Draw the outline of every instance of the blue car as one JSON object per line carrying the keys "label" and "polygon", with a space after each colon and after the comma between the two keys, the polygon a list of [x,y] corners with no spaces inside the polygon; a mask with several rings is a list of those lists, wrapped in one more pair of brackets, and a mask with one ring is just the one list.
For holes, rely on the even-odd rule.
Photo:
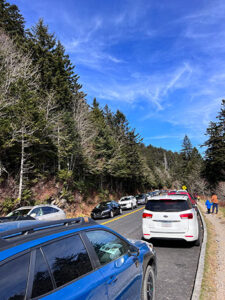
{"label": "blue car", "polygon": [[90,218],[76,218],[49,222],[37,221],[21,221],[1,224],[0,239],[0,300],[44,299],[77,300],[109,300],[118,299],[146,300],[155,299],[156,261],[156,256],[152,245],[142,241],[130,241],[108,228],[98,224]]}

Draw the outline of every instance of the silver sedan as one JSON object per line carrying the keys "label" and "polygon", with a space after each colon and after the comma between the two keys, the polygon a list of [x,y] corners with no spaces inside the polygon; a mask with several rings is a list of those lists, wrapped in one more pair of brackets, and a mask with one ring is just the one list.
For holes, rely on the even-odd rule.
{"label": "silver sedan", "polygon": [[58,207],[54,205],[38,205],[36,206],[25,206],[17,209],[8,214],[7,217],[9,217],[16,216],[14,217],[21,216],[29,216],[37,220],[44,221],[56,220],[65,219],[66,217],[66,215],[64,211]]}

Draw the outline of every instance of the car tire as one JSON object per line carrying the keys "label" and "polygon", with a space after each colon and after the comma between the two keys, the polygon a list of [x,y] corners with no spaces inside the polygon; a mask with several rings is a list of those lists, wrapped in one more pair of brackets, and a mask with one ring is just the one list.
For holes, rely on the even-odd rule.
{"label": "car tire", "polygon": [[194,245],[198,247],[199,245],[200,247],[201,241],[201,230],[200,225],[198,220],[198,239],[194,241]]}
{"label": "car tire", "polygon": [[152,267],[153,266],[148,265],[145,273],[143,282],[142,287],[142,291],[141,300],[155,300],[155,293],[156,283],[154,271]]}
{"label": "car tire", "polygon": [[122,208],[120,208],[119,213],[121,216],[122,214]]}
{"label": "car tire", "polygon": [[200,247],[200,237],[198,237],[198,238],[195,242],[194,240],[194,245],[198,247],[199,245]]}
{"label": "car tire", "polygon": [[194,241],[194,246],[195,246],[199,247],[201,243],[201,238],[200,227],[199,230],[198,239]]}
{"label": "car tire", "polygon": [[114,216],[114,215],[113,211],[110,211],[110,218],[113,218]]}

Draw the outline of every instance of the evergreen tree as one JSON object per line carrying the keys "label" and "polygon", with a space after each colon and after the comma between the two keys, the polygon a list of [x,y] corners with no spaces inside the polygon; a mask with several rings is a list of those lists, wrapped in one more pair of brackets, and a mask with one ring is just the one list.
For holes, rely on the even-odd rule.
{"label": "evergreen tree", "polygon": [[16,5],[12,5],[7,2],[4,0],[0,0],[0,28],[1,28],[12,37],[14,38],[19,37],[23,37],[25,36],[24,25],[24,19],[22,15],[21,15],[17,6]]}
{"label": "evergreen tree", "polygon": [[205,152],[205,156],[206,160],[205,165],[205,175],[211,184],[216,184],[220,181],[225,181],[225,100],[222,100],[221,109],[217,117],[218,121],[216,122],[211,122],[207,129],[206,134],[208,136],[208,140],[204,144],[207,148]]}
{"label": "evergreen tree", "polygon": [[187,135],[185,135],[182,145],[181,153],[184,160],[188,161],[189,160],[190,160],[192,152],[192,145],[190,140]]}

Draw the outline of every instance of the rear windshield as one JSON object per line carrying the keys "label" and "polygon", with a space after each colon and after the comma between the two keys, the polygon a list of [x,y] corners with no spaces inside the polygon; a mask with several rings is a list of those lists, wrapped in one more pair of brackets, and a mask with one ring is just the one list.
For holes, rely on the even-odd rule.
{"label": "rear windshield", "polygon": [[169,200],[165,199],[167,200],[149,200],[146,205],[146,209],[151,211],[162,212],[178,212],[188,210],[192,208],[190,203],[186,200]]}

